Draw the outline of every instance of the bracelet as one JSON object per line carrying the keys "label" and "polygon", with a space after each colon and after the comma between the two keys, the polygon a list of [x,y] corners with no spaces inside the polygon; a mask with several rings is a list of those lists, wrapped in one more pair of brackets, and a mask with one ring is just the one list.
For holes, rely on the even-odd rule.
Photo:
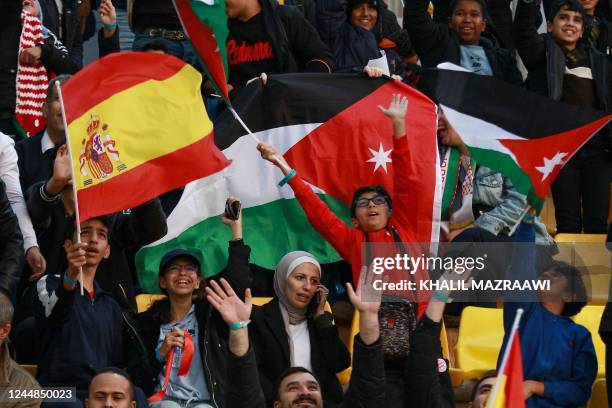
{"label": "bracelet", "polygon": [[281,187],[283,186],[293,178],[297,173],[295,169],[293,169],[277,184]]}
{"label": "bracelet", "polygon": [[78,281],[69,277],[67,274],[64,274],[63,280],[67,283],[72,286],[76,286]]}
{"label": "bracelet", "polygon": [[159,349],[156,349],[155,352],[156,359],[161,363],[164,363],[165,360],[161,354]]}
{"label": "bracelet", "polygon": [[103,24],[103,29],[108,31],[113,30],[117,28],[117,23],[115,22],[111,24]]}
{"label": "bracelet", "polygon": [[439,291],[434,291],[432,295],[433,298],[437,300],[445,303],[449,303],[450,301],[450,297],[445,294]]}
{"label": "bracelet", "polygon": [[245,321],[242,321],[234,323],[230,325],[229,324],[229,329],[232,330],[238,330],[244,328],[246,328],[251,321],[249,320]]}
{"label": "bracelet", "polygon": [[527,214],[524,218],[524,222],[527,223],[534,223],[535,219],[535,216]]}

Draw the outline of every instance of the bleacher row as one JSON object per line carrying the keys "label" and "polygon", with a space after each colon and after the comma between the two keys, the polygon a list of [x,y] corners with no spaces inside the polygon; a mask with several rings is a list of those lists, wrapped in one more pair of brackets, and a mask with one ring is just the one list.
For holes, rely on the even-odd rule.
{"label": "bleacher row", "polygon": [[[465,382],[479,379],[486,372],[496,368],[498,355],[504,335],[502,312],[502,308],[485,308],[470,306],[464,309],[461,316],[457,340],[452,350],[444,326],[440,338],[444,357],[452,362],[449,368],[453,387],[458,388]],[[608,291],[610,280],[610,256],[604,251],[597,251],[605,243],[606,235],[584,234],[557,234],[554,239],[559,245],[572,244],[573,252],[563,251],[556,257],[575,264],[576,259],[589,260],[588,264],[590,281],[589,286],[593,289],[589,303],[579,314],[575,316],[574,321],[584,326],[590,331],[595,347],[598,363],[597,378],[593,386],[593,394],[586,408],[608,407],[605,374],[605,346],[598,333],[599,326],[605,303],[608,299]],[[158,294],[140,294],[136,298],[139,313],[147,310],[154,301],[165,297]],[[347,340],[349,352],[353,355],[353,338],[358,333],[359,323],[359,314],[355,311]],[[351,367],[338,374],[341,385],[347,385],[350,378]],[[253,305],[263,305],[272,299],[267,297],[254,297]],[[37,365],[23,365],[32,375],[36,375]],[[326,303],[325,310],[331,312],[330,304]]]}

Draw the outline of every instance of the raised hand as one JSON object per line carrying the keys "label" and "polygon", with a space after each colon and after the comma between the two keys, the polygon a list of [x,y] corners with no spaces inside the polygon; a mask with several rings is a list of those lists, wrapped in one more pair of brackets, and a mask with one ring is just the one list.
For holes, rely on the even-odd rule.
{"label": "raised hand", "polygon": [[225,322],[229,325],[243,321],[249,320],[252,308],[252,298],[250,289],[246,289],[244,302],[239,298],[226,280],[222,278],[220,280],[221,285],[214,281],[210,280],[210,286],[206,287],[207,299],[210,303],[220,314]]}
{"label": "raised hand", "polygon": [[325,306],[328,298],[329,292],[329,290],[323,285],[321,284],[317,286],[316,292],[320,294],[320,301],[314,314],[315,317],[319,316],[323,314],[325,310]]}
{"label": "raised hand", "polygon": [[52,178],[47,183],[46,188],[49,193],[53,195],[59,194],[67,184],[71,181],[72,175],[67,147],[64,143],[58,150],[54,163]]}
{"label": "raised hand", "polygon": [[382,113],[388,117],[393,120],[399,120],[404,121],[406,115],[408,104],[408,98],[399,94],[393,94],[391,102],[388,108],[384,108],[383,106],[378,106]]}
{"label": "raised hand", "polygon": [[100,18],[101,22],[106,25],[111,25],[116,23],[117,17],[116,12],[111,0],[102,0],[100,4],[99,10]]}
{"label": "raised hand", "polygon": [[375,274],[370,270],[369,272],[364,265],[360,274],[357,290],[354,290],[352,284],[348,283],[346,285],[348,295],[350,301],[357,310],[361,313],[368,313],[377,314],[381,304],[382,290],[378,290],[374,289],[373,284],[375,277],[381,277]]}
{"label": "raised hand", "polygon": [[[226,213],[224,211],[221,215],[221,219],[224,224],[230,227],[232,235],[232,240],[237,240],[242,239],[242,209],[241,207],[238,213],[238,218],[235,220],[228,218]],[[236,197],[229,197],[226,202],[231,205],[233,203],[239,201]]]}
{"label": "raised hand", "polygon": [[284,159],[283,157],[274,146],[261,142],[257,146],[257,150],[261,153],[261,157],[266,160],[272,163],[276,166],[280,168],[282,172],[286,175],[291,171],[290,167]]}

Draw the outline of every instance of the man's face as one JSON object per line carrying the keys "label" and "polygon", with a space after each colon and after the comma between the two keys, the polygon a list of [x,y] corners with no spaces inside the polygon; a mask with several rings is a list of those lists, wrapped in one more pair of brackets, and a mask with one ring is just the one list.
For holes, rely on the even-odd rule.
{"label": "man's face", "polygon": [[170,294],[179,295],[191,295],[200,286],[200,277],[199,268],[195,262],[189,257],[181,257],[179,256],[172,260],[166,268],[164,273],[160,278],[159,286]]}
{"label": "man's face", "polygon": [[372,31],[377,21],[378,17],[378,12],[377,8],[373,5],[368,3],[361,3],[353,8],[351,12],[350,19],[350,23],[355,26],[360,27],[369,31]]}
{"label": "man's face", "polygon": [[108,229],[99,219],[92,219],[81,223],[81,241],[87,244],[86,250],[86,266],[90,267],[99,265],[102,260],[108,258],[110,254],[110,245],[108,241]]}
{"label": "man's face", "polygon": [[279,387],[279,400],[274,402],[274,408],[322,408],[323,406],[321,391],[318,383],[314,377],[309,373],[299,372],[288,376],[284,378]]}
{"label": "man's face", "polygon": [[51,90],[51,93],[43,104],[42,109],[43,116],[47,119],[47,127],[50,131],[55,132],[64,132],[64,127],[59,96],[56,88],[54,86]]}
{"label": "man's face", "polygon": [[581,13],[574,11],[568,10],[568,6],[563,6],[556,14],[552,22],[547,23],[548,32],[552,35],[553,39],[559,44],[570,50],[574,49],[584,30],[584,23]]}
{"label": "man's face", "polygon": [[[353,226],[357,227],[366,232],[371,232],[378,231],[385,228],[387,225],[391,215],[388,205],[385,200],[383,204],[381,199],[375,197],[382,197],[377,193],[373,191],[364,193],[358,198],[355,210],[355,216],[351,221]],[[381,202],[378,205],[375,201]]]}
{"label": "man's face", "polygon": [[484,380],[479,384],[475,395],[473,400],[470,404],[470,408],[485,408],[485,406],[491,391],[496,381],[496,377],[492,377]]}
{"label": "man's face", "polygon": [[136,402],[132,400],[129,380],[122,376],[114,373],[104,373],[94,377],[89,387],[89,394],[86,400],[86,408],[104,408],[108,407],[117,408],[136,408]]}
{"label": "man's face", "polygon": [[479,42],[481,34],[486,29],[486,21],[483,15],[481,6],[478,2],[471,0],[459,0],[450,20],[450,27],[456,32],[460,39],[461,43],[469,45],[477,45]]}

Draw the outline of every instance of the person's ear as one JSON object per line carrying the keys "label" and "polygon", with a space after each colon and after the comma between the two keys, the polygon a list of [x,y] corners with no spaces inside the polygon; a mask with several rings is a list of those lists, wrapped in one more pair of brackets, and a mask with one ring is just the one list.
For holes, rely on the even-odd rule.
{"label": "person's ear", "polygon": [[87,397],[85,400],[85,408],[89,408],[89,400]]}
{"label": "person's ear", "polygon": [[351,225],[355,228],[359,227],[359,222],[356,217],[351,217]]}
{"label": "person's ear", "polygon": [[4,342],[5,340],[8,336],[11,330],[12,325],[8,323],[6,324],[0,328],[0,343]]}
{"label": "person's ear", "polygon": [[137,404],[135,400],[132,400],[130,404],[130,407],[132,408],[136,408],[137,406]]}
{"label": "person's ear", "polygon": [[164,275],[163,275],[159,277],[159,287],[163,289],[167,289],[167,284],[166,279]]}
{"label": "person's ear", "polygon": [[275,401],[273,407],[274,408],[280,408],[281,406],[281,405],[280,401]]}
{"label": "person's ear", "polygon": [[44,118],[47,119],[48,117],[48,104],[46,100],[45,99],[45,103],[44,101],[43,104],[41,108],[41,111]]}
{"label": "person's ear", "polygon": [[547,22],[547,32],[550,33],[552,32],[553,26],[552,22],[548,21]]}
{"label": "person's ear", "polygon": [[111,251],[111,247],[110,244],[109,244],[106,249],[105,249],[103,258],[106,259],[108,259],[110,255]]}

